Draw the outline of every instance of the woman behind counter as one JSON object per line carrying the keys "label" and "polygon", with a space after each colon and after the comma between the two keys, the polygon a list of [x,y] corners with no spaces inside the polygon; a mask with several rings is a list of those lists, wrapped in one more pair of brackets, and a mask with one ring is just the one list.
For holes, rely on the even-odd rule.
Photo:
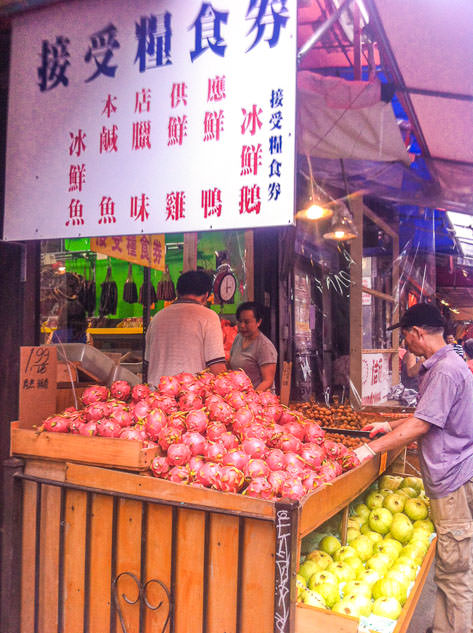
{"label": "woman behind counter", "polygon": [[277,352],[272,342],[259,330],[262,320],[262,312],[258,304],[254,302],[245,302],[239,305],[236,314],[239,332],[234,341],[230,352],[229,365],[231,370],[243,369],[250,378],[256,391],[261,392],[273,388],[274,379],[276,370]]}

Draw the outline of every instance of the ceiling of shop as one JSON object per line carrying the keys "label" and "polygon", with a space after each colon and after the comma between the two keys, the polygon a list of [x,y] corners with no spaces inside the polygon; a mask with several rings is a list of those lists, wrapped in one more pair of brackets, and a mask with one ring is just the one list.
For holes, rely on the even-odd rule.
{"label": "ceiling of shop", "polygon": [[384,67],[391,76],[395,84],[397,94],[414,128],[417,140],[431,172],[441,188],[445,208],[455,208],[473,215],[473,75],[472,71],[473,49],[473,1],[467,0],[366,0]]}

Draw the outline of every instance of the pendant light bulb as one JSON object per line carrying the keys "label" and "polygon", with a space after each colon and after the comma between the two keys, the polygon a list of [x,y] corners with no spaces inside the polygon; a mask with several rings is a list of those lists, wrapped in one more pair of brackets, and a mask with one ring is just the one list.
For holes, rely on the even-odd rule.
{"label": "pendant light bulb", "polygon": [[324,208],[317,204],[312,204],[306,211],[306,215],[307,219],[312,220],[316,220],[320,219],[325,216],[325,212]]}
{"label": "pendant light bulb", "polygon": [[323,235],[324,239],[327,239],[339,241],[345,241],[356,238],[358,234],[348,210],[344,212],[335,214],[330,229]]}
{"label": "pendant light bulb", "polygon": [[308,207],[296,213],[296,220],[317,221],[322,219],[326,219],[332,216],[333,212],[329,207],[319,204],[315,202],[311,201]]}
{"label": "pendant light bulb", "polygon": [[333,211],[331,207],[331,202],[329,198],[322,189],[315,182],[310,157],[306,154],[309,175],[308,176],[309,187],[308,200],[306,198],[306,205],[295,214],[295,219],[304,221],[313,222],[329,218],[333,215]]}

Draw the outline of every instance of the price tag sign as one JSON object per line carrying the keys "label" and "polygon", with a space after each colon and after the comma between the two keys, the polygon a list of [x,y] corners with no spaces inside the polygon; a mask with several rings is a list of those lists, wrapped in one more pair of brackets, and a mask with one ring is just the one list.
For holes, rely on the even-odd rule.
{"label": "price tag sign", "polygon": [[386,469],[387,461],[387,452],[385,452],[380,455],[380,460],[379,475],[383,473]]}
{"label": "price tag sign", "polygon": [[46,417],[56,412],[56,383],[57,361],[57,351],[54,345],[33,347],[22,347],[20,351],[19,409],[19,428],[30,428],[41,423]]}

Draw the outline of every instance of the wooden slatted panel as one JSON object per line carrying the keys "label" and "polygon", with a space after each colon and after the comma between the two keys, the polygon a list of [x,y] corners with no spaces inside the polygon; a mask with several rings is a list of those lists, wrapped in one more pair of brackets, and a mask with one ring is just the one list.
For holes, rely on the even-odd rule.
{"label": "wooden slatted panel", "polygon": [[274,525],[259,520],[245,519],[244,557],[242,579],[242,599],[241,603],[242,613],[241,632],[250,633],[272,632],[274,628],[274,593],[275,571],[275,530]]}
{"label": "wooden slatted panel", "polygon": [[206,633],[202,628],[203,608],[204,564],[205,512],[180,509],[178,512],[176,578],[176,594],[175,633]]}
{"label": "wooden slatted panel", "polygon": [[[172,507],[161,506],[149,503],[148,510],[146,554],[146,580],[157,579],[164,583],[169,591],[171,591],[171,563],[172,541]],[[148,599],[153,606],[157,605],[163,599],[163,605],[156,611],[146,611],[145,628],[145,633],[161,633],[168,611],[168,601],[164,592],[154,583],[149,586],[147,594]],[[170,631],[168,623],[166,633]]]}
{"label": "wooden slatted panel", "polygon": [[58,580],[59,542],[60,508],[61,491],[57,487],[42,485],[41,516],[40,559],[39,617],[39,631],[53,632],[57,630],[58,595]]}
{"label": "wooden slatted panel", "polygon": [[35,536],[36,514],[36,497],[37,487],[34,483],[25,481],[23,485],[23,515],[22,538],[22,565],[21,588],[21,629],[22,633],[33,633],[34,629],[34,599],[35,577]]}
{"label": "wooden slatted panel", "polygon": [[113,514],[113,498],[102,495],[94,495],[92,502],[91,533],[90,538],[90,608],[89,613],[90,633],[103,633],[109,630],[110,622],[111,594],[112,548]]}
{"label": "wooden slatted panel", "polygon": [[[103,468],[94,467],[76,463],[67,463],[66,481],[73,484],[139,496],[143,496],[186,504],[200,505],[211,510],[217,508],[239,514],[247,513],[253,516],[259,516],[274,520],[275,514],[275,502],[249,497],[245,495],[229,493],[222,494],[218,491],[175,483],[150,476]],[[104,440],[104,438],[82,438],[91,439]],[[119,443],[125,440],[117,439]]]}
{"label": "wooden slatted panel", "polygon": [[208,580],[208,622],[207,633],[235,633],[236,629],[237,597],[238,564],[238,552],[239,518],[224,515],[212,514],[210,528]]}
{"label": "wooden slatted panel", "polygon": [[[66,494],[65,519],[64,560],[64,631],[68,633],[83,633],[84,629],[83,615],[84,611],[85,552],[86,546],[86,519],[87,497],[86,493],[69,489]],[[49,629],[41,629],[46,631]]]}
{"label": "wooden slatted panel", "polygon": [[[132,572],[140,581],[141,544],[142,503],[126,499],[120,499],[118,513],[116,576],[123,572]],[[139,602],[133,605],[128,604],[120,597],[124,594],[132,601],[138,597],[138,588],[133,580],[127,576],[123,576],[118,583],[118,591],[122,613],[126,623],[127,631],[139,631],[139,617],[140,611]],[[121,631],[120,623],[117,617],[117,631]]]}

